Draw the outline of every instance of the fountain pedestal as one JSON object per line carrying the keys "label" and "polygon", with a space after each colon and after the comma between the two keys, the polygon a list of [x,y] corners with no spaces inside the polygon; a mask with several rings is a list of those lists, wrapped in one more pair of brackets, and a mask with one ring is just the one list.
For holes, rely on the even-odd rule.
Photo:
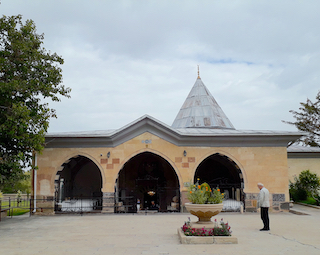
{"label": "fountain pedestal", "polygon": [[[197,216],[198,218],[198,222],[194,223],[193,222],[194,228],[202,228],[204,225],[209,227],[205,227],[207,228],[213,228],[215,224],[211,221],[211,217],[212,217],[220,213],[223,207],[223,203],[217,204],[200,204],[186,203],[185,206],[188,211],[193,215]],[[195,225],[199,223],[199,226]]]}

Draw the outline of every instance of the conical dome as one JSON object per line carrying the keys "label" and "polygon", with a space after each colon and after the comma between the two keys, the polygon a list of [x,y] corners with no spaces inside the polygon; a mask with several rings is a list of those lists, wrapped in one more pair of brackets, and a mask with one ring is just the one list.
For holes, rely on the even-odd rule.
{"label": "conical dome", "polygon": [[181,108],[179,112],[172,125],[172,127],[177,129],[182,128],[206,128],[229,129],[235,129],[234,127],[222,110],[218,104],[204,84],[199,76],[196,81],[187,98]]}

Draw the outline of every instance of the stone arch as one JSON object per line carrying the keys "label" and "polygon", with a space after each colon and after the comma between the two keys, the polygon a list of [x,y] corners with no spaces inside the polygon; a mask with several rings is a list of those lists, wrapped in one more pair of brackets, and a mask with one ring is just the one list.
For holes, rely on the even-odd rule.
{"label": "stone arch", "polygon": [[215,150],[203,155],[197,162],[193,170],[192,176],[195,176],[195,174],[200,164],[206,159],[212,155],[217,154],[223,155],[229,158],[238,166],[241,171],[243,178],[244,187],[246,187],[246,185],[248,182],[248,180],[246,172],[244,167],[238,159],[237,159],[231,154],[225,151],[221,150]]}
{"label": "stone arch", "polygon": [[101,211],[102,201],[102,190],[103,180],[100,168],[93,160],[85,156],[77,154],[77,155],[71,157],[62,164],[60,170],[57,171],[55,178],[55,211],[89,211],[97,209]]}
{"label": "stone arch", "polygon": [[[163,212],[168,211],[180,211],[180,180],[173,166],[163,157],[151,151],[142,151],[132,157],[123,164],[118,174],[118,177],[116,181],[115,195],[116,203],[119,204],[120,211],[131,212],[137,212],[136,202],[139,199],[142,210],[151,209],[155,209]],[[155,207],[151,205],[153,200],[157,206]]]}
{"label": "stone arch", "polygon": [[148,148],[140,150],[139,150],[133,153],[127,157],[120,163],[119,170],[114,176],[113,178],[114,182],[116,182],[118,178],[119,173],[123,168],[124,166],[129,160],[138,155],[145,152],[150,152],[159,156],[166,160],[172,167],[178,177],[180,187],[183,187],[183,180],[180,172],[173,161],[164,154],[158,151]]}
{"label": "stone arch", "polygon": [[223,193],[224,191],[226,199],[233,199],[239,201],[244,201],[244,191],[243,193],[245,183],[244,180],[244,176],[241,169],[235,161],[228,156],[224,154],[218,152],[209,155],[200,162],[197,167],[194,174],[194,183],[199,179],[200,183],[207,182],[212,188],[219,187]]}
{"label": "stone arch", "polygon": [[[70,160],[72,158],[76,157],[81,156],[85,157],[89,159],[99,168],[102,178],[102,184],[104,184],[106,180],[105,173],[103,169],[103,168],[100,163],[96,158],[91,155],[87,153],[81,152],[75,152],[70,154],[69,154],[63,158],[62,163],[63,161],[63,163],[55,168],[56,170],[56,172],[62,171],[65,164],[67,164]],[[52,181],[53,182],[55,181],[56,177],[54,174],[52,177],[53,178]]]}

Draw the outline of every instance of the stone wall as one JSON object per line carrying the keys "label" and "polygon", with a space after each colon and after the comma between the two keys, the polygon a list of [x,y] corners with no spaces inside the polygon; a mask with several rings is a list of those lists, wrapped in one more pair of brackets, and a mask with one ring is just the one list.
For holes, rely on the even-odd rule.
{"label": "stone wall", "polygon": [[305,170],[310,170],[312,173],[316,173],[320,178],[320,154],[318,158],[305,157],[297,158],[288,158],[288,174],[289,180],[293,181],[295,176],[297,176],[298,177],[301,172]]}
{"label": "stone wall", "polygon": [[[37,195],[50,196],[54,196],[54,181],[57,173],[70,158],[80,155],[88,158],[94,162],[100,170],[103,184],[102,191],[106,200],[110,200],[114,191],[114,186],[120,170],[134,156],[144,152],[150,152],[160,156],[168,162],[173,168],[177,175],[179,180],[182,203],[186,201],[185,193],[188,189],[183,185],[193,180],[195,172],[200,163],[208,157],[216,153],[227,156],[231,160],[240,168],[244,187],[244,192],[248,195],[257,193],[257,183],[262,181],[269,190],[271,194],[282,194],[284,199],[289,200],[288,185],[288,175],[287,152],[286,147],[196,147],[192,146],[188,147],[180,147],[150,133],[146,132],[115,147],[83,148],[45,148],[40,156],[38,154],[37,189]],[[246,199],[246,208],[254,208],[254,199]],[[277,207],[279,201],[275,201],[274,207]],[[187,155],[182,155],[185,150]],[[104,202],[107,208],[108,202]]]}
{"label": "stone wall", "polygon": [[[269,210],[273,212],[282,211],[288,211],[289,209],[289,201],[286,200],[286,198],[285,194],[274,193],[270,193],[270,206]],[[257,205],[258,193],[246,193],[245,198],[245,211],[248,212],[256,212],[258,208]]]}

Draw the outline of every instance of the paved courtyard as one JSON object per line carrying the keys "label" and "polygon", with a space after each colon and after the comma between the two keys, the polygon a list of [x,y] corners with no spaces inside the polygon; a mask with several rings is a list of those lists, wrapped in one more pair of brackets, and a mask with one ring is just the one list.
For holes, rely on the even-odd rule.
{"label": "paved courtyard", "polygon": [[[82,215],[34,216],[31,217],[23,216],[4,219],[0,224],[0,254],[21,254],[25,255],[32,254],[63,254],[126,254],[130,255],[141,254],[168,254],[172,255],[187,254],[197,255],[202,254],[213,254],[217,255],[228,254],[286,254],[313,255],[320,254],[320,210],[294,204],[294,210],[308,214],[304,215],[289,213],[270,213],[270,232],[259,232],[262,224],[258,213],[220,213],[216,219],[222,218],[231,225],[234,234],[238,239],[238,244],[185,245],[180,244],[177,233],[177,228],[181,227],[191,214],[184,214],[116,214],[104,215],[98,214]],[[197,219],[192,216],[191,220]]]}

